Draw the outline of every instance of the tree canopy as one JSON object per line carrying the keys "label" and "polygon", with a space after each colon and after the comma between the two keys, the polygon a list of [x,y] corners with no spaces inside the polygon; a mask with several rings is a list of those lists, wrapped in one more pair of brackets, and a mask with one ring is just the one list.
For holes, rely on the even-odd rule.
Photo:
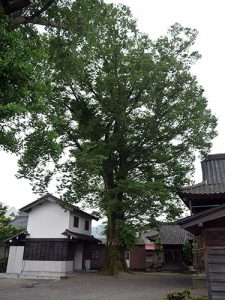
{"label": "tree canopy", "polygon": [[0,244],[1,246],[2,242],[20,232],[22,229],[15,228],[14,226],[10,225],[11,219],[5,217],[5,214],[7,210],[7,206],[0,202]]}
{"label": "tree canopy", "polygon": [[0,218],[4,217],[7,210],[7,206],[0,202]]}
{"label": "tree canopy", "polygon": [[[5,132],[13,137],[16,148],[20,155],[19,166],[19,175],[31,180],[36,191],[43,193],[52,178],[58,181],[58,189],[65,201],[80,202],[97,210],[108,219],[107,228],[107,256],[105,268],[109,273],[114,274],[126,268],[123,253],[124,249],[131,247],[130,241],[135,241],[134,232],[135,226],[152,222],[164,213],[168,219],[179,213],[179,205],[175,193],[175,187],[188,181],[187,176],[191,170],[195,153],[207,151],[215,134],[216,119],[207,107],[207,102],[195,76],[191,72],[191,67],[199,57],[198,52],[191,50],[198,32],[176,24],[169,29],[168,34],[154,41],[138,31],[136,23],[127,7],[108,5],[98,1],[78,0],[56,15],[63,26],[50,28],[44,36],[37,35],[33,41],[40,43],[40,56],[31,54],[35,66],[31,84],[37,84],[31,95],[18,99],[18,104],[23,103],[23,118],[17,118],[13,115],[4,119]],[[25,32],[31,28],[26,24]]]}

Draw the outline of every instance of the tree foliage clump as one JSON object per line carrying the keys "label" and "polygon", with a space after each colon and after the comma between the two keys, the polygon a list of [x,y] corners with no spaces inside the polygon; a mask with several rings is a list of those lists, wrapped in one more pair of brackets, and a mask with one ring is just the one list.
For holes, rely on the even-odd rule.
{"label": "tree foliage clump", "polygon": [[165,300],[208,300],[208,297],[207,296],[193,297],[192,296],[190,290],[186,289],[185,290],[178,292],[169,293],[165,298],[162,299]]}
{"label": "tree foliage clump", "polygon": [[162,242],[160,237],[159,236],[156,238],[155,245],[155,251],[157,255],[161,254],[163,251],[163,247]]}
{"label": "tree foliage clump", "polygon": [[2,245],[3,241],[4,241],[9,238],[13,236],[23,230],[21,229],[15,228],[14,226],[10,225],[11,220],[10,218],[6,218],[5,215],[7,208],[7,206],[6,206],[0,202],[0,246]]}
{"label": "tree foliage clump", "polygon": [[0,218],[4,217],[7,210],[7,206],[0,202]]}
{"label": "tree foliage clump", "polygon": [[[216,119],[207,107],[207,102],[195,76],[191,72],[191,66],[199,59],[199,54],[192,49],[197,32],[177,24],[170,28],[167,35],[152,42],[146,35],[139,32],[127,6],[112,6],[101,1],[77,0],[58,7],[53,6],[48,12],[49,20],[58,22],[58,26],[48,26],[46,35],[41,37],[41,63],[34,62],[36,72],[35,79],[41,89],[34,89],[35,97],[30,94],[22,100],[27,99],[29,104],[25,103],[23,122],[13,116],[6,120],[7,134],[11,134],[18,142],[20,176],[30,179],[37,192],[43,193],[53,177],[58,183],[58,190],[66,202],[82,202],[88,207],[95,208],[108,219],[107,228],[107,256],[105,268],[112,274],[125,269],[124,249],[128,248],[135,239],[126,237],[141,224],[146,224],[163,215],[170,219],[179,214],[180,208],[175,193],[175,186],[185,184],[193,162],[195,153],[207,151],[215,134]],[[27,23],[23,30],[35,32],[33,26]],[[38,67],[42,69],[40,73]]]}

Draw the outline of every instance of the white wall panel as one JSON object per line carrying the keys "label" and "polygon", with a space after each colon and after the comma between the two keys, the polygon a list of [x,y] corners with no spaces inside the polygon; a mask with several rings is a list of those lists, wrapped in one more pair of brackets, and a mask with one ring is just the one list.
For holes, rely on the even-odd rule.
{"label": "white wall panel", "polygon": [[32,208],[29,214],[27,230],[29,234],[28,238],[67,238],[60,233],[64,232],[69,226],[69,220],[70,212],[63,209],[59,204],[47,201],[39,205]]}
{"label": "white wall panel", "polygon": [[[88,235],[92,235],[91,234],[92,219],[84,216],[82,214],[70,213],[69,230],[75,232],[82,234]],[[74,216],[78,217],[79,219],[79,226],[78,228],[73,226],[74,224]],[[88,220],[89,222],[89,230],[85,230],[85,220]]]}
{"label": "white wall panel", "polygon": [[6,273],[17,273],[17,274],[21,273],[22,270],[23,260],[24,246],[10,246],[9,255],[8,260]]}

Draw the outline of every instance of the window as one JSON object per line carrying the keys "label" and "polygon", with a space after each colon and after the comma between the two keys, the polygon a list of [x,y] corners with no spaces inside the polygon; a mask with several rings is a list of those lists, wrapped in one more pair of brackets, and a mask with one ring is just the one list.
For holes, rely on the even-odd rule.
{"label": "window", "polygon": [[75,216],[74,217],[74,225],[73,226],[77,228],[79,227],[79,218]]}
{"label": "window", "polygon": [[85,230],[89,230],[89,221],[87,220],[85,220]]}

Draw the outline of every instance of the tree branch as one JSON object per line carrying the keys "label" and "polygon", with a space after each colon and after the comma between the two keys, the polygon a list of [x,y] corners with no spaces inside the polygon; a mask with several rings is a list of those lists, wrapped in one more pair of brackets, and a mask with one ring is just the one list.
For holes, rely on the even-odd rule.
{"label": "tree branch", "polygon": [[[43,7],[32,14],[33,15],[27,16],[21,16],[15,17],[10,20],[9,25],[10,28],[14,29],[21,25],[30,24],[41,25],[56,28],[62,29],[66,29],[67,30],[66,26],[56,23],[55,21],[46,19],[41,17],[41,14],[48,10],[48,8],[56,1],[54,0],[48,0],[43,6]],[[24,7],[27,6],[32,3],[32,0],[25,0],[21,2],[25,2],[28,4],[26,6],[25,3],[24,3]],[[23,8],[18,8],[18,10],[21,10]],[[0,0],[1,2],[0,3],[3,1],[1,0]]]}
{"label": "tree branch", "polygon": [[21,25],[29,24],[40,25],[56,28],[68,30],[68,29],[65,25],[56,23],[55,21],[48,20],[44,18],[38,17],[33,19],[29,19],[29,17],[20,16],[13,19],[9,22],[9,27],[13,29],[15,29]]}
{"label": "tree branch", "polygon": [[71,130],[66,130],[66,132],[68,136],[75,144],[77,148],[81,151],[83,151],[83,149],[81,145],[78,141],[78,139],[76,139],[76,137],[69,131]]}
{"label": "tree branch", "polygon": [[130,108],[126,113],[126,115],[129,115],[135,107],[141,97],[143,91],[141,89],[136,96],[131,99],[131,97],[130,99],[131,95],[130,96],[128,100],[133,100],[133,103]]}

